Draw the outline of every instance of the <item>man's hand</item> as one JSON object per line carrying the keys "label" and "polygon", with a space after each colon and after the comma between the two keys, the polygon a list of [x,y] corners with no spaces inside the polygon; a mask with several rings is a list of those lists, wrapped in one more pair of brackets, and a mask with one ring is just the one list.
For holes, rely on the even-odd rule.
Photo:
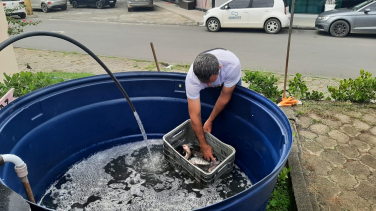
{"label": "man's hand", "polygon": [[211,146],[207,144],[201,144],[200,147],[202,156],[208,161],[212,160],[213,162],[215,159],[213,155],[213,150]]}
{"label": "man's hand", "polygon": [[207,120],[204,125],[203,129],[204,133],[206,132],[211,133],[212,129],[212,126],[213,122],[208,120]]}

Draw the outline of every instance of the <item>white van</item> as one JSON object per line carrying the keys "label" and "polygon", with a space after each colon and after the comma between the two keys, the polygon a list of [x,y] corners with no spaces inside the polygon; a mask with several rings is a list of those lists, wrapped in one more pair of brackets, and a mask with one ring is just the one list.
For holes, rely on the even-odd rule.
{"label": "white van", "polygon": [[43,12],[47,13],[52,10],[51,9],[55,8],[59,8],[62,10],[67,10],[67,0],[31,0],[31,2],[33,10],[36,9],[42,9]]}
{"label": "white van", "polygon": [[4,8],[6,9],[10,9],[14,10],[14,9],[18,8],[18,10],[12,12],[12,15],[16,15],[23,19],[24,18],[26,18],[26,11],[24,7],[20,8],[22,7],[19,6],[24,5],[24,1],[22,0],[2,0]]}
{"label": "white van", "polygon": [[290,15],[287,0],[231,0],[218,7],[208,10],[204,16],[203,22],[209,31],[214,32],[218,31],[221,28],[264,28],[267,33],[274,34],[278,33],[281,28],[288,27],[290,22]]}

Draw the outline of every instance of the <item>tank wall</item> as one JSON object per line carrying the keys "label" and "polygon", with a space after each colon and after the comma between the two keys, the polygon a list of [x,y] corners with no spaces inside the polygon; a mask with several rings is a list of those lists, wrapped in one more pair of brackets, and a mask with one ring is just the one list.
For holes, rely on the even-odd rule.
{"label": "tank wall", "polygon": [[[129,105],[116,86],[108,76],[104,75],[70,81],[45,88],[18,99],[0,111],[0,154],[15,154],[21,157],[28,165],[30,183],[35,192],[36,200],[39,200],[45,188],[67,170],[69,166],[93,153],[118,144],[141,140],[140,132]],[[262,187],[268,191],[258,195],[267,200],[275,183],[275,178],[286,159],[291,146],[292,135],[287,118],[273,103],[260,95],[242,87],[237,87],[228,106],[215,120],[212,133],[222,141],[233,146],[236,150],[236,162],[255,184],[251,189],[258,190]],[[135,106],[147,132],[150,137],[159,138],[189,118],[184,83],[185,75],[172,73],[148,73],[122,73],[116,75],[127,92]],[[7,164],[0,168],[0,176],[5,184],[20,194],[25,195],[22,186],[11,165]],[[210,88],[201,92],[203,121],[208,118],[220,93],[220,89]],[[265,201],[252,199],[255,209],[262,207]],[[253,195],[252,190],[243,193]]]}

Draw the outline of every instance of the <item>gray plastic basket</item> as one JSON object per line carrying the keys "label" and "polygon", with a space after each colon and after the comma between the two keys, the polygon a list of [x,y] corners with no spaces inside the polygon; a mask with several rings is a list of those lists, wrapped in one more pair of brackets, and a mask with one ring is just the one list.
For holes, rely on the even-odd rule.
{"label": "gray plastic basket", "polygon": [[186,121],[180,125],[170,132],[163,136],[163,140],[164,156],[166,160],[178,168],[183,168],[192,176],[199,182],[204,185],[210,185],[214,183],[219,177],[228,173],[233,169],[235,157],[235,150],[232,146],[225,144],[211,134],[209,133],[205,133],[205,138],[208,144],[213,148],[214,154],[218,159],[222,161],[213,171],[209,173],[204,171],[196,166],[192,164],[179,153],[175,149],[179,146],[185,144],[189,144],[199,145],[195,134],[192,128],[190,119]]}

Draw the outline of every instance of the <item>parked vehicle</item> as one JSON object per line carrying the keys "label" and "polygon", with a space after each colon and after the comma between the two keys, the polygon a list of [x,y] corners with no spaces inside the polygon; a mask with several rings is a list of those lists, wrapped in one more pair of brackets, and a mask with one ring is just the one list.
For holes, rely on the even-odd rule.
{"label": "parked vehicle", "polygon": [[31,2],[33,10],[36,9],[42,9],[43,12],[48,13],[51,9],[55,8],[59,8],[62,10],[66,10],[67,8],[67,0],[31,0]]}
{"label": "parked vehicle", "polygon": [[70,0],[70,4],[74,7],[72,8],[78,8],[78,7],[83,5],[88,6],[94,6],[99,9],[101,9],[105,7],[106,6],[110,6],[111,8],[115,7],[116,3],[116,0]]}
{"label": "parked vehicle", "polygon": [[287,0],[231,0],[218,7],[208,10],[203,18],[203,22],[210,32],[216,32],[220,30],[220,28],[264,28],[267,33],[274,34],[278,33],[281,28],[289,26],[290,15]]}
{"label": "parked vehicle", "polygon": [[128,12],[132,11],[132,9],[137,7],[138,8],[142,7],[151,8],[149,9],[154,10],[153,0],[127,0]]}
{"label": "parked vehicle", "polygon": [[336,9],[319,14],[315,22],[315,28],[320,31],[329,32],[332,36],[337,37],[344,37],[350,33],[376,33],[376,0],[368,0],[357,5],[351,8],[346,8]]}
{"label": "parked vehicle", "polygon": [[[23,5],[24,5],[24,1],[18,0],[2,0],[4,8],[9,9],[14,9],[18,8]],[[26,10],[25,8],[21,8],[17,10],[13,12],[12,11],[12,15],[16,15],[20,17],[21,18],[26,18]]]}

